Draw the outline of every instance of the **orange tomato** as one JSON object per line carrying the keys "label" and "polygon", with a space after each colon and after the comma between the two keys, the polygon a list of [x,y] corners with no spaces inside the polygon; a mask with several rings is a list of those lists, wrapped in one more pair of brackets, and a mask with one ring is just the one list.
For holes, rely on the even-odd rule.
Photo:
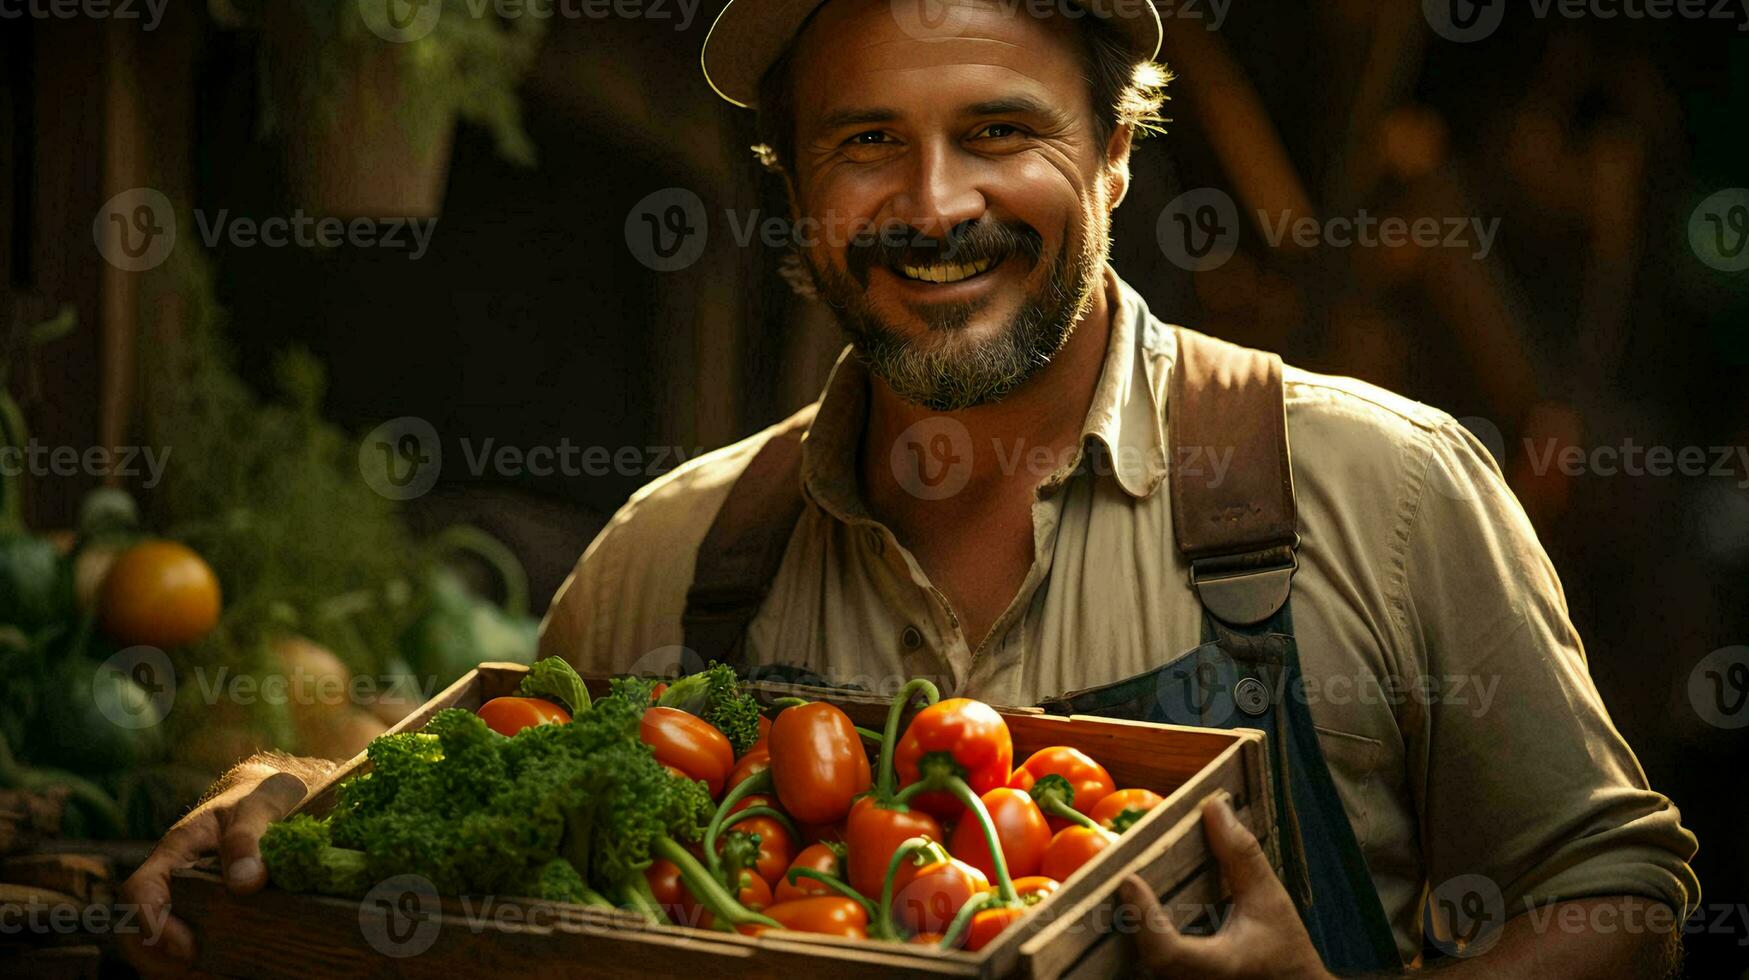
{"label": "orange tomato", "polygon": [[1150,790],[1133,788],[1116,791],[1107,796],[1088,812],[1088,816],[1100,825],[1118,833],[1126,830],[1149,811],[1163,803],[1165,798]]}
{"label": "orange tomato", "polygon": [[710,794],[714,799],[721,794],[726,780],[734,765],[733,749],[726,737],[712,725],[698,717],[676,708],[657,706],[645,710],[640,725],[640,740],[651,747],[658,762],[677,768],[691,778],[705,781]]}
{"label": "orange tomato", "polygon": [[1106,830],[1073,825],[1056,833],[1045,852],[1040,869],[1042,875],[1060,882],[1066,880],[1077,870],[1117,840],[1117,835]]}
{"label": "orange tomato", "polygon": [[738,759],[728,778],[725,789],[730,790],[758,773],[768,770],[770,765],[770,756],[769,749],[762,745],[757,745]]}
{"label": "orange tomato", "polygon": [[[1027,773],[1026,786],[1017,788],[1030,790],[1032,783],[1047,775],[1059,775],[1068,782],[1073,791],[1072,808],[1083,814],[1090,814],[1094,807],[1115,790],[1115,782],[1102,765],[1080,750],[1066,746],[1053,746],[1039,750],[1029,757],[1019,768]],[[1069,825],[1070,821],[1054,816],[1048,819],[1053,830],[1060,830]]]}
{"label": "orange tomato", "polygon": [[914,808],[899,810],[877,805],[872,797],[862,797],[853,807],[846,825],[847,867],[848,883],[864,896],[877,897],[881,894],[888,865],[892,856],[904,841],[915,836],[938,841],[944,839],[940,825],[930,814]]}
{"label": "orange tomato", "polygon": [[98,604],[99,619],[106,634],[121,646],[141,645],[165,649],[182,647],[200,640],[217,624],[221,609],[221,591],[217,577],[204,559],[190,548],[178,542],[157,539],[140,542],[117,555],[101,585]]}
{"label": "orange tomato", "polygon": [[[760,839],[756,864],[757,873],[769,884],[774,885],[782,880],[794,855],[796,843],[781,823],[767,816],[755,816],[725,824],[724,830],[758,835]],[[742,799],[730,811],[730,815],[755,806],[775,807],[775,803],[767,796],[755,794]],[[720,854],[722,843],[719,839],[718,849]]]}
{"label": "orange tomato", "polygon": [[[744,907],[752,911],[762,911],[773,904],[771,890],[761,876],[749,870],[743,870],[741,878],[741,885],[736,894],[737,901]],[[714,927],[714,917],[704,906],[693,899],[697,910],[697,928],[709,930]]]}
{"label": "orange tomato", "polygon": [[1013,879],[1013,884],[1018,897],[1028,906],[1035,905],[1056,892],[1061,885],[1058,881],[1048,877],[1035,875]]}
{"label": "orange tomato", "polygon": [[984,910],[974,914],[965,935],[964,948],[969,951],[976,951],[982,949],[995,939],[1004,930],[1027,914],[1027,908],[998,908]]}
{"label": "orange tomato", "polygon": [[[1006,787],[999,787],[984,794],[981,799],[989,813],[1012,878],[1020,878],[1036,874],[1052,835],[1046,819],[1034,801],[1023,791]],[[994,865],[980,824],[974,819],[961,819],[950,837],[949,849],[954,855],[991,878],[995,877]]]}
{"label": "orange tomato", "polygon": [[822,842],[804,847],[777,883],[774,890],[774,901],[781,902],[818,895],[835,895],[828,886],[814,879],[801,877],[792,885],[787,878],[788,872],[798,869],[810,869],[843,878],[840,855],[829,844]]}
{"label": "orange tomato", "polygon": [[[775,903],[762,910],[765,915],[778,922],[783,929],[858,939],[867,939],[867,913],[859,903],[849,898],[820,896]],[[770,927],[753,925],[740,927],[741,932],[757,935]]]}
{"label": "orange tomato", "polygon": [[772,781],[785,810],[797,820],[811,824],[830,823],[842,819],[849,810],[854,797],[870,789],[872,769],[853,722],[839,707],[822,702],[812,702],[784,709],[773,724],[769,737]]}
{"label": "orange tomato", "polygon": [[891,911],[895,922],[907,931],[943,933],[962,906],[973,898],[990,890],[991,886],[983,872],[958,859],[949,858],[918,867],[908,864],[902,865],[895,879]]}
{"label": "orange tomato", "polygon": [[[908,786],[921,780],[923,763],[930,756],[944,756],[960,769],[972,793],[980,796],[995,788],[1006,785],[1011,775],[1012,737],[1000,714],[984,702],[963,698],[948,698],[922,709],[912,719],[895,747],[893,762],[901,786]],[[943,819],[956,819],[963,808],[957,799],[942,791],[919,794],[911,803]]]}
{"label": "orange tomato", "polygon": [[569,713],[562,707],[540,698],[516,697],[499,697],[488,701],[479,708],[477,714],[493,731],[506,736],[513,736],[522,729],[547,724],[565,724],[571,721]]}

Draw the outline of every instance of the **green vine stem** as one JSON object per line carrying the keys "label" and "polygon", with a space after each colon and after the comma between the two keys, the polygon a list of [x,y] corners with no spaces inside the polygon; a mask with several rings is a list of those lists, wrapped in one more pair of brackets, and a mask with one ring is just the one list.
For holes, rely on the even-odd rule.
{"label": "green vine stem", "polygon": [[658,837],[651,848],[653,853],[674,863],[679,871],[683,882],[692,896],[712,913],[717,923],[726,923],[731,927],[746,925],[758,925],[774,928],[782,928],[781,924],[770,918],[747,909],[723,887],[716,877],[702,866],[679,844],[667,837]]}
{"label": "green vine stem", "polygon": [[787,708],[801,706],[809,703],[806,699],[792,696],[773,699],[770,704],[770,706],[780,711]]}
{"label": "green vine stem", "polygon": [[670,920],[655,898],[646,878],[640,873],[632,876],[621,889],[629,907],[652,924],[659,925],[671,924]]}
{"label": "green vine stem", "polygon": [[795,885],[798,878],[806,878],[820,882],[843,897],[850,899],[858,903],[864,910],[871,922],[876,921],[879,916],[879,912],[871,901],[840,878],[812,868],[795,868],[788,871],[787,878],[791,885]]}
{"label": "green vine stem", "polygon": [[945,951],[954,949],[976,914],[996,901],[996,893],[985,893],[971,898],[960,908],[946,930],[937,948]]}
{"label": "green vine stem", "polygon": [[1091,829],[1102,829],[1093,819],[1073,808],[1074,789],[1067,779],[1059,774],[1052,773],[1040,778],[1028,792],[1044,814],[1058,817]]}
{"label": "green vine stem", "polygon": [[940,846],[926,837],[912,837],[902,842],[892,855],[883,881],[881,898],[878,911],[878,921],[871,919],[876,925],[880,935],[890,939],[898,937],[898,928],[892,917],[891,910],[895,880],[900,865],[920,852],[927,853],[942,852]]}
{"label": "green vine stem", "polygon": [[893,757],[898,737],[898,726],[903,713],[913,697],[920,693],[924,696],[926,705],[933,705],[940,700],[939,688],[925,678],[913,678],[900,689],[890,706],[882,738],[877,777],[878,799],[884,801],[892,798],[895,790],[896,776],[894,772]]}
{"label": "green vine stem", "polygon": [[755,774],[729,791],[719,805],[707,827],[702,842],[707,864],[712,874],[720,877],[720,865],[716,850],[716,842],[731,808],[748,796],[773,791],[770,769]]}
{"label": "green vine stem", "polygon": [[896,804],[905,804],[921,792],[946,791],[961,803],[977,822],[984,836],[995,872],[997,891],[1005,905],[1020,905],[999,839],[987,809],[977,795],[961,777],[940,765],[927,768],[923,778],[900,792],[892,801]]}
{"label": "green vine stem", "polygon": [[725,830],[744,820],[755,817],[766,817],[775,821],[791,836],[792,840],[801,840],[802,836],[796,826],[788,816],[770,806],[753,806],[728,815],[721,827]]}
{"label": "green vine stem", "polygon": [[875,743],[884,745],[884,738],[882,734],[871,729],[860,726],[855,726],[856,732],[864,739]]}

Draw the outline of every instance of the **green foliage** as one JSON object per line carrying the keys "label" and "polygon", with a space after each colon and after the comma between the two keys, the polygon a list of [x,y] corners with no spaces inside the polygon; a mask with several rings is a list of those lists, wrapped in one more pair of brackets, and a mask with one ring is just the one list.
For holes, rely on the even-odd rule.
{"label": "green foliage", "polygon": [[[320,416],[325,385],[322,365],[305,350],[289,350],[276,362],[277,399],[260,398],[234,371],[223,316],[214,299],[211,274],[197,249],[177,249],[165,268],[174,271],[151,284],[161,295],[173,294],[186,311],[178,336],[142,340],[145,428],[148,442],[168,452],[164,478],[150,501],[152,523],[199,551],[220,575],[225,610],[218,628],[189,657],[208,671],[224,666],[236,672],[268,668],[267,640],[290,629],[333,651],[356,672],[377,673],[415,614],[410,599],[418,565],[416,549],[393,503],[367,486],[357,464],[357,441]],[[141,305],[156,309],[156,296]]]}
{"label": "green foliage", "polygon": [[288,890],[342,896],[362,894],[372,886],[365,855],[359,851],[333,847],[327,823],[304,815],[298,815],[270,826],[261,839],[260,850],[275,882]]}
{"label": "green foliage", "polygon": [[[419,147],[432,147],[455,115],[491,131],[499,154],[510,162],[532,167],[536,152],[523,124],[518,88],[532,65],[545,34],[545,19],[527,14],[506,19],[497,17],[492,8],[465,0],[429,0],[441,9],[429,34],[391,43],[371,32],[357,0],[209,0],[209,7],[222,25],[259,27],[283,56],[267,70],[293,77],[269,80],[262,88],[331,112],[370,57],[393,57],[405,104],[377,106],[385,122],[405,126]],[[269,129],[283,110],[269,103],[265,115]]]}
{"label": "green foliage", "polygon": [[568,662],[556,657],[549,657],[534,663],[519,685],[519,694],[528,697],[545,697],[560,701],[573,716],[588,710],[591,704],[591,699],[584,682]]}
{"label": "green foliage", "polygon": [[[637,738],[641,711],[625,701],[606,698],[564,725],[535,726],[508,738],[490,731],[472,712],[456,708],[438,712],[421,732],[379,736],[367,750],[372,771],[342,784],[335,809],[323,824],[329,836],[322,844],[363,853],[371,881],[401,874],[422,874],[443,894],[527,894],[531,883],[570,892],[574,884],[593,882],[608,891],[649,865],[651,847],[658,839],[698,840],[713,809],[702,785],[673,778]],[[307,855],[320,853],[308,842],[268,850],[264,837],[263,853],[275,882],[295,890],[310,880]],[[304,828],[275,824],[268,837],[310,833]],[[553,860],[565,857],[580,882],[572,884]],[[290,861],[291,878],[283,878],[275,861]]]}
{"label": "green foliage", "polygon": [[674,681],[658,700],[661,705],[678,708],[701,717],[712,724],[728,738],[737,755],[744,753],[759,739],[759,707],[754,698],[744,692],[733,669],[721,663],[712,662],[706,669]]}

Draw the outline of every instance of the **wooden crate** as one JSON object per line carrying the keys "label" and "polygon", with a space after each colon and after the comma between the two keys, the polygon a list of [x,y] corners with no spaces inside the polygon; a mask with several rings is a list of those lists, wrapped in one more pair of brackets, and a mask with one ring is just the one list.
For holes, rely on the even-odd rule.
{"label": "wooden crate", "polygon": [[[416,913],[402,912],[391,903],[296,895],[273,889],[241,900],[230,896],[212,867],[177,871],[172,881],[173,911],[197,933],[200,971],[254,980],[363,975],[453,979],[459,975],[643,977],[653,975],[756,977],[802,969],[829,970],[834,980],[883,977],[1108,977],[1124,970],[1132,955],[1130,939],[1112,931],[1116,885],[1129,873],[1140,874],[1165,901],[1176,925],[1188,927],[1226,896],[1200,825],[1200,804],[1223,792],[1280,867],[1264,736],[1251,730],[1228,731],[1043,714],[1035,709],[1003,709],[1018,760],[1045,746],[1070,744],[1104,763],[1120,787],[1149,787],[1167,799],[993,944],[976,953],[787,933],[752,937],[647,923],[628,913],[513,898],[490,901],[400,894],[399,903],[420,902]],[[511,664],[482,664],[394,728],[419,728],[442,707],[476,708],[489,698],[513,693],[526,668]],[[860,726],[881,727],[888,702],[872,696],[779,685],[756,685],[753,692],[763,700],[793,695],[838,703]],[[323,814],[333,805],[336,784],[368,766],[361,754],[305,799],[299,812]],[[606,683],[590,680],[591,691],[602,692]]]}

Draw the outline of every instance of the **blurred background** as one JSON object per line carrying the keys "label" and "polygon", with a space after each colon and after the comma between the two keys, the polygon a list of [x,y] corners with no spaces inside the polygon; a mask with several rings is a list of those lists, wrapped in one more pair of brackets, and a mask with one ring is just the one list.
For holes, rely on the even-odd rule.
{"label": "blurred background", "polygon": [[[744,237],[751,222],[786,214],[781,188],[750,155],[754,117],[715,98],[698,73],[698,50],[720,4],[534,8],[437,0],[409,7],[380,0],[139,0],[135,4],[0,4],[0,444],[15,447],[0,483],[0,855],[0,880],[80,891],[90,901],[230,763],[262,747],[344,758],[476,660],[528,658],[536,620],[572,563],[630,491],[688,458],[752,433],[815,397],[842,342],[829,318],[785,284],[781,251]],[[1115,222],[1113,264],[1163,319],[1278,352],[1307,369],[1357,376],[1451,412],[1494,450],[1559,570],[1598,688],[1650,777],[1698,835],[1707,918],[1690,923],[1691,976],[1748,976],[1749,952],[1749,448],[1749,10],[1661,18],[1455,0],[1239,4],[1183,1],[1166,11],[1165,60],[1176,72],[1168,133],[1138,146],[1132,188]],[[1364,215],[1438,221],[1440,245],[1296,242],[1278,222]],[[102,937],[61,936],[52,950],[3,944],[37,969],[95,970]],[[1699,469],[1655,476],[1625,458],[1652,448],[1702,450]],[[1187,258],[1175,214],[1224,236],[1215,260]],[[267,676],[314,679],[340,695],[274,697]],[[645,225],[693,230],[677,253],[658,248]],[[168,581],[192,597],[178,605],[148,601]],[[1444,244],[1448,218],[1468,229],[1462,248]],[[345,218],[344,234],[319,235],[320,216]]]}

